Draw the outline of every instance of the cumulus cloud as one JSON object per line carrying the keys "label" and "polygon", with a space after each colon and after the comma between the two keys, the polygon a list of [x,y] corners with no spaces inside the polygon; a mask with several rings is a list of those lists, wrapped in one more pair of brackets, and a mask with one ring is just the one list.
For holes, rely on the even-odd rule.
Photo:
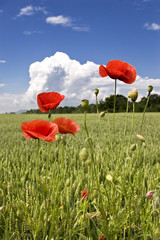
{"label": "cumulus cloud", "polygon": [[36,12],[44,12],[42,13],[47,14],[47,11],[42,7],[29,5],[25,7],[20,9],[20,11],[18,15],[17,16],[17,17],[28,16],[34,15]]}
{"label": "cumulus cloud", "polygon": [[154,30],[155,31],[160,30],[160,25],[156,23],[152,23],[152,24],[145,23],[144,27],[148,30]]}
{"label": "cumulus cloud", "polygon": [[5,84],[1,83],[0,84],[0,88],[5,86]]}
{"label": "cumulus cloud", "polygon": [[[29,86],[27,90],[24,94],[17,95],[11,94],[4,94],[0,96],[0,111],[3,112],[17,111],[21,109],[37,109],[37,94],[47,91],[53,91],[58,92],[65,95],[65,99],[61,102],[60,106],[75,106],[80,105],[82,99],[88,99],[91,103],[95,103],[95,98],[94,89],[99,88],[100,92],[97,98],[100,100],[114,93],[114,80],[109,78],[110,77],[102,78],[99,75],[99,65],[93,62],[89,61],[83,64],[76,60],[72,59],[66,54],[62,52],[56,52],[53,56],[47,57],[44,60],[35,62],[30,65],[29,70],[30,79]],[[126,84],[120,81],[117,82],[117,94],[121,94],[127,96],[129,91],[133,88],[138,88],[139,94],[139,101],[142,96],[147,96],[147,90],[149,85],[153,85],[155,91],[159,91],[159,87],[160,79],[143,78],[138,75],[136,81],[132,85]]]}

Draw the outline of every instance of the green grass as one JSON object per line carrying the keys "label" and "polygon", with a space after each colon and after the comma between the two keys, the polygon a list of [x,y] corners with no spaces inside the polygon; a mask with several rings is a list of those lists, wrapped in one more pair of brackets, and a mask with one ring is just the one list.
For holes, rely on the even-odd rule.
{"label": "green grass", "polygon": [[[25,121],[30,121],[36,119],[43,119],[47,120],[47,115],[27,115],[23,114],[19,115],[0,115],[0,145],[1,149],[0,154],[0,239],[31,239],[42,240],[53,239],[57,240],[62,239],[70,240],[79,239],[99,239],[102,234],[108,240],[125,239],[145,239],[149,240],[154,239],[160,239],[160,228],[159,206],[160,176],[159,172],[160,166],[160,143],[159,145],[160,134],[159,113],[146,113],[143,129],[140,133],[140,127],[143,114],[137,113],[135,115],[134,128],[132,138],[130,136],[132,121],[132,114],[116,114],[116,137],[114,142],[113,121],[113,114],[106,114],[105,117],[99,120],[97,114],[87,114],[87,125],[90,136],[93,142],[93,157],[90,153],[89,159],[85,162],[80,160],[79,153],[81,149],[85,147],[90,151],[90,147],[84,127],[84,118],[83,114],[69,115],[53,115],[52,119],[62,116],[71,118],[80,125],[81,130],[77,133],[75,139],[71,134],[66,136],[66,143],[63,150],[63,144],[55,142],[50,143],[40,140],[40,145],[37,140],[31,139],[27,140],[23,137],[21,129],[21,123]],[[82,202],[81,195],[84,188],[88,191],[89,198]],[[136,137],[137,133],[143,135],[146,141],[144,146]],[[146,193],[152,189],[155,193],[151,199],[146,198]],[[137,147],[135,151],[130,150],[130,144],[136,144]],[[113,177],[113,181],[109,181],[105,176],[110,175]]]}

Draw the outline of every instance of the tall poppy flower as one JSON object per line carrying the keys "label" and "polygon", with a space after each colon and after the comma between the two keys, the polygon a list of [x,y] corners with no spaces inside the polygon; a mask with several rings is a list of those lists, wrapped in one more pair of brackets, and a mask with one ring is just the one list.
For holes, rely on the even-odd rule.
{"label": "tall poppy flower", "polygon": [[41,139],[46,141],[51,142],[55,141],[55,136],[58,132],[58,126],[56,124],[45,120],[38,119],[28,122],[23,122],[21,125],[22,132],[25,138],[28,139],[32,138],[35,139]]}
{"label": "tall poppy flower", "polygon": [[82,201],[83,201],[87,198],[89,198],[89,196],[86,190],[87,189],[84,189],[81,196]]}
{"label": "tall poppy flower", "polygon": [[80,129],[79,125],[74,121],[71,119],[62,117],[58,117],[60,118],[57,118],[53,121],[51,122],[57,124],[59,129],[59,132],[62,134],[67,134],[69,133],[75,136],[75,132],[78,132]]}
{"label": "tall poppy flower", "polygon": [[102,64],[99,68],[99,73],[101,77],[105,77],[108,76],[113,79],[118,79],[128,84],[132,84],[135,81],[137,73],[136,74],[136,69],[131,65],[125,62],[118,60],[112,60],[107,63],[106,67],[105,68]]}
{"label": "tall poppy flower", "polygon": [[37,95],[37,100],[38,106],[42,113],[43,112],[48,112],[50,110],[57,108],[57,107],[60,103],[65,97],[65,96],[60,94],[56,92],[43,92],[45,93],[41,93]]}

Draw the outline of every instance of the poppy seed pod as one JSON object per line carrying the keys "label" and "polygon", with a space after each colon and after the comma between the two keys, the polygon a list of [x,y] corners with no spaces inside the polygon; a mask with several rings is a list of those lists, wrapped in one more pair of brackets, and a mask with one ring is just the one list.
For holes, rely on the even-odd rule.
{"label": "poppy seed pod", "polygon": [[153,89],[153,86],[149,85],[151,86],[148,86],[148,92],[151,93]]}
{"label": "poppy seed pod", "polygon": [[105,112],[104,111],[100,113],[100,117],[103,118],[105,116]]}
{"label": "poppy seed pod", "polygon": [[128,97],[131,98],[132,101],[136,101],[138,96],[138,92],[137,88],[133,88],[135,89],[131,89],[133,90],[128,93]]}
{"label": "poppy seed pod", "polygon": [[99,90],[99,89],[95,89],[94,91],[96,96],[97,94],[98,96]]}
{"label": "poppy seed pod", "polygon": [[88,159],[89,154],[87,149],[85,148],[81,149],[81,150],[79,154],[80,159],[84,162]]}
{"label": "poppy seed pod", "polygon": [[145,142],[145,138],[141,135],[137,135],[138,140],[142,141],[140,142]]}
{"label": "poppy seed pod", "polygon": [[89,105],[89,101],[86,99],[85,99],[81,101],[81,105],[85,112],[86,110],[87,112]]}

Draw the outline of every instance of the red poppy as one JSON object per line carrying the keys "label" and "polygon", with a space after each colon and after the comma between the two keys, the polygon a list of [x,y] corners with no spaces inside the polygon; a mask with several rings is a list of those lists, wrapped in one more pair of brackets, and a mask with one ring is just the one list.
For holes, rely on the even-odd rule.
{"label": "red poppy", "polygon": [[99,73],[101,77],[105,77],[108,76],[113,79],[118,79],[128,84],[132,84],[135,81],[137,73],[136,74],[136,69],[134,67],[127,63],[119,60],[112,60],[107,63],[106,67],[105,68],[102,64],[99,68]]}
{"label": "red poppy", "polygon": [[41,93],[37,95],[37,101],[39,108],[41,111],[42,112],[48,112],[50,110],[57,108],[57,107],[60,103],[65,97],[65,96],[60,94],[56,92],[43,92],[45,93]]}
{"label": "red poppy", "polygon": [[57,118],[53,121],[52,122],[58,125],[59,131],[61,134],[65,134],[69,133],[75,136],[75,132],[78,132],[80,129],[79,125],[74,121],[71,119],[62,117],[58,117],[60,118]]}
{"label": "red poppy", "polygon": [[81,198],[83,202],[86,198],[86,197],[89,198],[89,196],[85,188],[82,193],[82,194]]}
{"label": "red poppy", "polygon": [[101,235],[99,240],[103,240],[104,236],[102,235]]}
{"label": "red poppy", "polygon": [[35,139],[41,139],[46,141],[51,142],[55,141],[55,136],[58,132],[58,126],[55,124],[51,122],[44,120],[39,119],[28,122],[23,122],[21,125],[22,132],[25,138],[28,139],[32,138]]}

